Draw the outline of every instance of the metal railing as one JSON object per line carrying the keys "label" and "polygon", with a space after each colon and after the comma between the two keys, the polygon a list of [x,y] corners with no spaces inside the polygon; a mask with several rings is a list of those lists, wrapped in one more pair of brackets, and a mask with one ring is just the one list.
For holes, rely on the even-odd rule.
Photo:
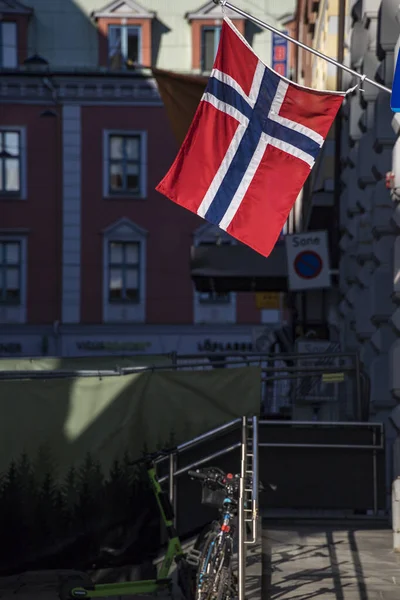
{"label": "metal railing", "polygon": [[[202,465],[231,452],[236,449],[241,448],[241,461],[238,515],[238,578],[239,600],[245,600],[246,556],[246,545],[257,543],[258,501],[259,484],[258,469],[258,417],[249,418],[244,416],[223,425],[193,439],[177,446],[176,451],[167,457],[161,457],[156,461],[159,465],[168,459],[168,474],[164,475],[159,478],[160,483],[168,482],[169,498],[176,514],[177,484],[178,477]],[[241,440],[180,468],[177,468],[177,457],[188,450],[237,428],[241,425]],[[249,521],[251,525],[251,540],[246,540],[246,525]],[[252,477],[252,485],[250,490],[247,486],[247,477],[251,471]],[[249,439],[248,432],[249,428],[252,433],[251,444],[251,452],[249,452],[248,443]],[[251,492],[249,509],[246,504],[246,492]],[[245,516],[247,511],[251,511],[251,519]],[[249,456],[251,460],[251,469],[249,469]]]}
{"label": "metal railing", "polygon": [[[256,544],[258,540],[257,536],[259,509],[259,448],[268,447],[272,448],[325,449],[340,449],[372,451],[373,492],[373,510],[376,515],[378,511],[378,452],[385,449],[384,428],[383,423],[357,422],[310,421],[263,420],[256,417],[241,417],[233,420],[193,439],[177,446],[176,451],[168,457],[160,457],[156,462],[160,464],[168,460],[168,473],[159,478],[160,483],[168,482],[169,497],[176,515],[177,481],[180,476],[191,470],[240,448],[241,452],[239,502],[238,514],[238,600],[245,600],[246,562],[246,545]],[[276,428],[280,426],[297,428],[306,427],[329,428],[338,426],[348,428],[354,427],[372,429],[372,444],[317,443],[265,442],[259,440],[259,427],[269,427]],[[217,451],[202,457],[182,467],[178,467],[178,455],[236,429],[240,430],[240,440],[224,447]],[[251,538],[247,540],[246,523],[251,523]],[[252,484],[251,488],[246,487],[247,477],[251,472],[252,478]],[[246,493],[250,493],[250,501],[246,497]],[[250,511],[251,517],[245,518]]]}
{"label": "metal railing", "polygon": [[[196,354],[179,355],[175,353],[160,355],[139,355],[143,364],[126,366],[126,356],[114,356],[115,366],[103,369],[79,368],[79,358],[74,369],[73,361],[67,359],[64,369],[62,357],[58,369],[40,370],[0,370],[0,380],[91,378],[116,377],[147,372],[173,370],[181,371],[192,370],[211,370],[215,368],[238,368],[248,366],[257,366],[261,368],[261,387],[262,405],[261,410],[262,414],[290,415],[292,419],[308,418],[304,412],[305,406],[313,404],[328,407],[332,412],[331,416],[323,415],[334,420],[361,420],[366,411],[363,402],[361,380],[362,372],[358,355],[353,353],[332,353],[326,354],[304,353],[284,353],[280,354],[244,351],[216,350],[212,352],[200,352]],[[323,382],[324,377],[328,374],[343,376],[342,383]],[[296,410],[301,410],[300,414],[296,415]],[[132,363],[136,359],[132,356]]]}
{"label": "metal railing", "polygon": [[372,444],[341,444],[319,443],[261,442],[257,443],[259,447],[282,448],[301,448],[330,449],[363,450],[372,452],[372,471],[373,493],[373,511],[374,515],[378,515],[378,451],[383,451],[385,448],[385,440],[384,427],[383,423],[361,422],[355,422],[313,421],[282,421],[278,420],[272,421],[260,419],[259,425],[272,427],[283,426],[287,427],[290,425],[294,427],[299,427],[304,426],[308,427],[312,426],[317,427],[333,427],[338,426],[348,428],[355,427],[368,429],[372,429]]}

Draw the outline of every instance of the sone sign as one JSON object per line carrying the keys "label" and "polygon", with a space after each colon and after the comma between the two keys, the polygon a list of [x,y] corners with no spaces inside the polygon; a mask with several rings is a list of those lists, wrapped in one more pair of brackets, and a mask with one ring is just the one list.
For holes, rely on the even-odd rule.
{"label": "sone sign", "polygon": [[321,231],[295,235],[288,235],[285,237],[288,266],[289,289],[294,290],[318,289],[330,287],[331,283],[330,278],[330,272],[328,248],[326,231]]}

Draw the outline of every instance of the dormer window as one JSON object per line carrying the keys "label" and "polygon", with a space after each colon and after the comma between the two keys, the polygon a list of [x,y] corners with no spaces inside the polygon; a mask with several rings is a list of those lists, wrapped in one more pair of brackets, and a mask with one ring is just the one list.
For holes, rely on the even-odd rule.
{"label": "dormer window", "polygon": [[0,69],[16,69],[26,58],[26,52],[28,44],[28,34],[27,36],[28,21],[34,10],[25,6],[17,0],[8,0],[5,4],[0,2],[0,14],[1,18],[0,23]]}
{"label": "dormer window", "polygon": [[[186,13],[186,18],[191,25],[192,37],[192,68],[194,72],[208,74],[212,70],[219,43],[222,27],[221,12],[220,7],[215,4],[213,0],[210,0],[193,12]],[[237,14],[230,9],[226,9],[226,14],[234,23],[241,34],[244,35],[245,29],[245,19],[241,18],[237,18]]]}
{"label": "dormer window", "polygon": [[109,67],[113,70],[120,70],[132,68],[138,65],[142,64],[141,26],[125,25],[108,25],[108,47]]}
{"label": "dormer window", "polygon": [[121,71],[134,68],[141,65],[148,66],[152,65],[151,46],[151,25],[156,13],[148,11],[134,0],[115,0],[102,9],[93,13],[92,16],[97,23],[99,35],[99,65],[115,71]]}
{"label": "dormer window", "polygon": [[1,51],[0,56],[0,64],[1,68],[8,68],[15,69],[18,65],[18,56],[17,33],[17,23],[12,21],[7,22],[0,22],[0,47]]}

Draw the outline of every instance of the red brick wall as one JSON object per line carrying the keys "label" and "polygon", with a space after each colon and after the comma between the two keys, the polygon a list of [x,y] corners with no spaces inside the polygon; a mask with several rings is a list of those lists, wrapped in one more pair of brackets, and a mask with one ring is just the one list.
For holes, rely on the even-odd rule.
{"label": "red brick wall", "polygon": [[[192,283],[190,277],[189,252],[193,232],[200,224],[200,219],[179,207],[155,191],[156,186],[168,170],[177,152],[176,145],[163,108],[159,107],[90,107],[82,107],[82,285],[81,314],[83,323],[99,323],[102,319],[102,282],[103,260],[101,231],[122,217],[126,217],[148,231],[147,250],[146,314],[148,323],[191,323],[193,319]],[[146,200],[124,199],[104,199],[102,179],[103,155],[103,129],[147,130],[147,196]]]}
{"label": "red brick wall", "polygon": [[0,197],[0,227],[5,230],[25,229],[29,231],[27,237],[28,258],[27,271],[27,319],[29,323],[36,324],[51,323],[60,318],[61,303],[59,294],[61,278],[61,229],[60,210],[61,204],[60,191],[60,165],[57,161],[61,158],[59,146],[60,138],[57,134],[58,118],[45,118],[40,116],[46,107],[25,105],[2,105],[1,126],[26,126],[27,158],[27,200],[5,199]]}

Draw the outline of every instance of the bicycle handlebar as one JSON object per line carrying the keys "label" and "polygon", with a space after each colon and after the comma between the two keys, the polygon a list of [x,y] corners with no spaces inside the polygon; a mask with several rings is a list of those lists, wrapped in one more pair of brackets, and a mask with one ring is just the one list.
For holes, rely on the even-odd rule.
{"label": "bicycle handlebar", "polygon": [[188,473],[189,476],[195,479],[198,479],[204,481],[210,478],[206,475],[206,474],[199,471],[197,471],[189,470]]}

